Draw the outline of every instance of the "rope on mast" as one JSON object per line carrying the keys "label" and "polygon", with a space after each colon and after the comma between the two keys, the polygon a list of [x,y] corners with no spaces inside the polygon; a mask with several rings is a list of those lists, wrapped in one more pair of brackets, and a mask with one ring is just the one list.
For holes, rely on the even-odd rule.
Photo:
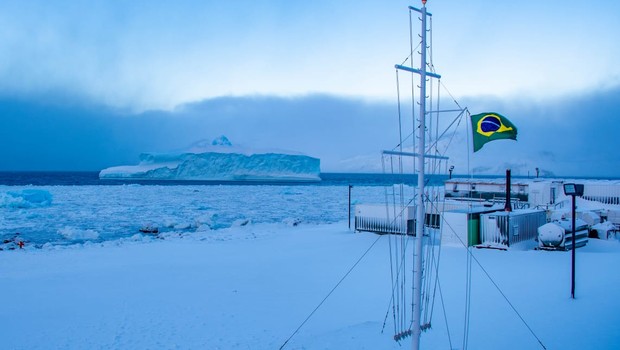
{"label": "rope on mast", "polygon": [[299,331],[310,319],[342,283],[351,273],[359,264],[372,249],[380,239],[383,235],[378,235],[378,236],[362,255],[358,259],[344,275],[328,293],[314,309],[306,318],[296,329],[284,342],[280,347],[279,350],[282,350],[287,344]]}
{"label": "rope on mast", "polygon": [[[470,258],[471,256],[471,261],[476,263],[476,264],[482,271],[487,278],[503,298],[528,330],[531,334],[538,342],[542,349],[547,349],[542,341],[508,298],[506,295],[482,264],[476,257],[470,249],[467,249],[467,253]],[[456,232],[452,226],[446,221],[442,219],[442,223],[450,230],[454,233]],[[464,242],[459,236],[455,234],[455,236],[463,247],[468,248],[467,243]]]}

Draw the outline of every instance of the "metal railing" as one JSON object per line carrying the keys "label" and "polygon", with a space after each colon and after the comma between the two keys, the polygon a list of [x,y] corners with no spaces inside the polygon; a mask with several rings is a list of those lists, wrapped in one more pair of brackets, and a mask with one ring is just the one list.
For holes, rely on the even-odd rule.
{"label": "metal railing", "polygon": [[355,231],[362,231],[373,232],[381,234],[411,234],[413,220],[415,217],[415,207],[412,206],[406,207],[379,205],[355,205],[355,214],[354,227]]}
{"label": "metal railing", "polygon": [[584,195],[581,197],[587,200],[599,202],[605,204],[616,205],[620,205],[620,184],[585,184],[584,189]]}
{"label": "metal railing", "polygon": [[[517,198],[518,199],[511,199],[511,205],[513,209],[526,209],[530,208],[530,204],[529,202],[521,201],[521,200]],[[494,196],[490,202],[494,205],[505,205],[506,201],[506,197],[502,197]]]}
{"label": "metal railing", "polygon": [[564,207],[565,203],[565,201],[561,201],[551,204],[541,205],[537,205],[532,209],[546,210],[544,211],[555,210],[560,209]]}
{"label": "metal railing", "polygon": [[407,232],[407,224],[400,219],[393,221],[383,218],[363,217],[355,216],[355,231],[364,231],[377,233],[382,234],[405,234],[411,232]]}

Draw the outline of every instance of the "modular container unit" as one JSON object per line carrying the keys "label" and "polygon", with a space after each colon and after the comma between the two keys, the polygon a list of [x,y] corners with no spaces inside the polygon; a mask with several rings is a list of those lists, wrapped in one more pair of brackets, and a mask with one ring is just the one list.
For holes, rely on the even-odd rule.
{"label": "modular container unit", "polygon": [[537,228],[547,223],[546,211],[542,210],[527,209],[525,210],[518,210],[510,212],[499,212],[488,214],[482,214],[480,218],[481,220],[480,226],[481,230],[481,246],[486,247],[493,247],[506,248],[513,244],[529,240],[534,240],[538,234]]}
{"label": "modular container unit", "polygon": [[[374,205],[364,204],[355,205],[355,210],[354,227],[355,231],[364,231],[382,234],[414,234],[415,230],[415,206],[402,207],[398,206],[381,204]],[[492,209],[480,203],[465,201],[446,200],[438,203],[427,203],[425,207],[425,225],[428,227],[438,229],[442,227],[444,221],[443,216],[447,211],[458,210],[472,211],[477,219],[480,212],[491,212],[497,210],[497,208]]]}
{"label": "modular container unit", "polygon": [[[445,197],[448,198],[452,197],[457,198],[463,197],[468,198],[475,198],[487,200],[500,199],[505,199],[506,195],[506,184],[505,179],[467,179],[459,178],[445,181],[444,186]],[[528,202],[528,181],[516,181],[511,183],[511,197],[522,202]]]}
{"label": "modular container unit", "polygon": [[481,215],[496,212],[502,209],[497,207],[493,208],[478,206],[464,209],[456,209],[444,212],[443,215],[444,220],[442,234],[442,244],[449,245],[463,246],[465,243],[468,246],[474,246],[480,244],[480,219]]}

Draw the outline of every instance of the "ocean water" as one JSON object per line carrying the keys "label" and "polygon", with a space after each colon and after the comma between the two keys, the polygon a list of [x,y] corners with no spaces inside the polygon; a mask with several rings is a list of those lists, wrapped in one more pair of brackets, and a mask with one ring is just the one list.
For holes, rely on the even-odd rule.
{"label": "ocean water", "polygon": [[[127,238],[138,239],[144,235],[139,230],[144,227],[157,227],[161,234],[207,234],[239,226],[251,228],[254,224],[274,224],[289,225],[334,223],[349,220],[349,207],[359,203],[384,203],[387,188],[397,183],[414,184],[418,179],[413,175],[353,174],[322,174],[322,181],[309,183],[270,182],[172,181],[137,181],[99,180],[97,172],[0,172],[0,249],[14,248],[15,238],[26,241],[26,246],[39,248],[45,245],[64,245],[115,240]],[[429,177],[428,183],[442,185],[444,177]],[[352,199],[349,204],[349,185]]]}
{"label": "ocean water", "polygon": [[[100,180],[97,172],[63,172],[59,171],[51,172],[0,172],[0,186],[24,186],[28,185],[37,186],[109,186],[135,184],[150,186],[156,185],[165,186],[193,185],[202,186],[226,185],[243,186],[261,186],[265,185],[280,186],[375,186],[387,186],[400,183],[417,185],[417,175],[408,174],[354,173],[321,173],[321,182],[302,182],[298,183],[284,182],[275,182],[229,181],[176,181],[164,180],[160,181],[154,180]],[[433,186],[441,186],[448,176],[444,175],[427,175],[427,184]],[[476,178],[502,178],[502,174],[495,176],[491,175],[476,176]],[[608,178],[595,178],[606,180],[618,180],[620,177],[610,177]],[[595,179],[587,177],[567,177],[574,179]],[[454,178],[467,178],[467,175],[454,175]],[[529,178],[525,176],[513,176],[513,178]]]}
{"label": "ocean water", "polygon": [[[418,179],[413,175],[357,174],[321,174],[322,181],[309,183],[186,181],[133,181],[99,180],[97,172],[0,172],[0,250],[15,248],[14,242],[17,238],[26,242],[26,248],[39,248],[45,245],[66,245],[126,239],[143,240],[146,236],[139,229],[146,227],[157,227],[161,235],[213,234],[232,227],[250,229],[257,224],[274,224],[291,226],[340,222],[349,220],[349,209],[356,204],[384,203],[394,184],[405,183],[405,197],[410,198]],[[428,176],[427,185],[442,186],[447,176]]]}
{"label": "ocean water", "polygon": [[[97,172],[58,172],[0,172],[0,185],[15,186],[31,185],[36,186],[81,186],[85,185],[102,186],[135,184],[171,186],[184,185],[203,185],[207,186],[220,185],[282,185],[305,186],[346,186],[350,185],[373,186],[381,186],[399,183],[408,183],[413,184],[417,182],[417,177],[414,175],[380,174],[338,173],[321,173],[321,182],[304,182],[296,183],[275,181],[271,182],[234,181],[176,181],[164,180],[160,181],[154,180],[100,180]],[[429,185],[441,185],[448,176],[431,176]]]}

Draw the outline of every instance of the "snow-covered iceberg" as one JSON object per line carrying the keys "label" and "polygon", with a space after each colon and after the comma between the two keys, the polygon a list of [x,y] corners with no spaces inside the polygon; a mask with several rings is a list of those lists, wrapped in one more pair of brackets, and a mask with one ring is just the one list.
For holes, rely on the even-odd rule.
{"label": "snow-covered iceberg", "polygon": [[320,160],[312,157],[296,154],[269,152],[256,152],[233,146],[226,137],[222,136],[210,143],[202,141],[190,146],[187,151],[160,154],[152,153],[144,153],[140,155],[140,164],[132,166],[120,166],[112,167],[102,170],[98,176],[102,179],[130,179],[175,180],[239,181],[320,181]]}

